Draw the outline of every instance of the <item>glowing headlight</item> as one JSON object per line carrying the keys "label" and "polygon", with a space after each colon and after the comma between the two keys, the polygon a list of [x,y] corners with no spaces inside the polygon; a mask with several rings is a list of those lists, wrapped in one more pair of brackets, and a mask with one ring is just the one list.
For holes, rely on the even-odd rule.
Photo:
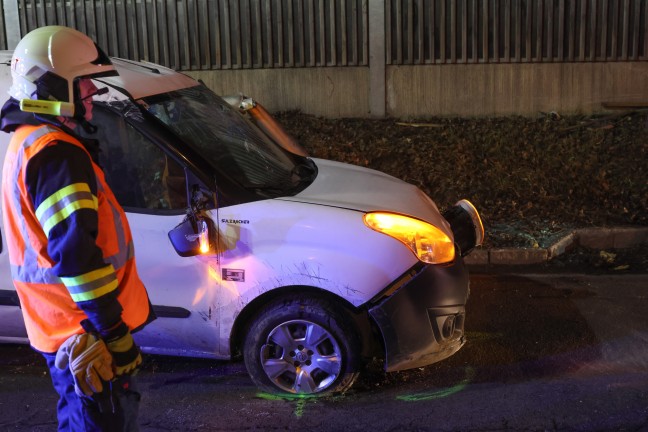
{"label": "glowing headlight", "polygon": [[419,259],[424,262],[434,264],[439,264],[453,261],[455,257],[455,250],[453,241],[444,233],[436,227],[426,222],[406,216],[402,215],[384,212],[372,212],[364,215],[364,223],[370,228],[381,233],[388,235],[400,241],[410,248]]}

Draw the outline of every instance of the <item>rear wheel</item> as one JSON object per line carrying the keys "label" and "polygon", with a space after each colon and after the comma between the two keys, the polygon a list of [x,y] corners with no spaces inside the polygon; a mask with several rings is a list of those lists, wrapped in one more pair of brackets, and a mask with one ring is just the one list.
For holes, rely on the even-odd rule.
{"label": "rear wheel", "polygon": [[357,332],[348,315],[340,307],[336,308],[330,301],[319,299],[300,299],[292,297],[271,303],[262,309],[249,326],[244,345],[244,358],[247,369],[254,382],[260,387],[270,392],[301,394],[309,395],[342,392],[349,388],[358,376],[360,364],[360,345]]}

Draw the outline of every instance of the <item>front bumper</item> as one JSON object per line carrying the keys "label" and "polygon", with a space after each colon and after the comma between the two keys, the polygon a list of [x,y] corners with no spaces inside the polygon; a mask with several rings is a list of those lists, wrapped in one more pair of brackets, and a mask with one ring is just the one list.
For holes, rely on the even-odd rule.
{"label": "front bumper", "polygon": [[402,278],[395,284],[401,284],[385,291],[394,293],[377,299],[374,306],[369,307],[369,312],[381,332],[385,348],[385,370],[395,371],[425,366],[447,358],[459,350],[465,342],[464,331],[465,306],[469,293],[469,278],[462,259],[459,256],[451,266],[426,265],[421,268],[414,268],[405,276],[406,282]]}

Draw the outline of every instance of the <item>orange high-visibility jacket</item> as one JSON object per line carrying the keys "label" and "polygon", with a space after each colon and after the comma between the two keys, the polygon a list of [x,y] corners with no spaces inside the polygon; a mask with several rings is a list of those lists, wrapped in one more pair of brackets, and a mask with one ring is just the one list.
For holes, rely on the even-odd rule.
{"label": "orange high-visibility jacket", "polygon": [[[106,182],[102,170],[92,161],[97,184],[97,197],[82,183],[69,185],[54,193],[36,208],[28,193],[25,179],[28,161],[42,150],[61,141],[77,146],[90,155],[80,142],[68,134],[50,125],[33,126],[23,125],[18,128],[12,138],[4,162],[2,208],[13,281],[19,297],[30,343],[36,350],[53,354],[70,335],[83,333],[80,322],[88,317],[77,303],[93,301],[116,291],[117,299],[122,308],[121,319],[132,330],[145,324],[150,312],[147,292],[136,271],[132,237],[125,214]],[[99,228],[95,244],[102,252],[105,267],[62,277],[57,276],[52,269],[56,264],[48,254],[48,235],[55,225],[81,208],[97,212]]]}

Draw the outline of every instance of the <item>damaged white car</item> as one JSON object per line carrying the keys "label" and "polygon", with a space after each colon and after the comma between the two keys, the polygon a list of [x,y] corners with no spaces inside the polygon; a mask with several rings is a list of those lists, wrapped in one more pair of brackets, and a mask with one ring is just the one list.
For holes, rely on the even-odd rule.
{"label": "damaged white car", "polygon": [[[155,64],[113,58],[119,76],[94,80],[97,87],[109,89],[96,96],[93,123],[102,146],[100,162],[110,185],[127,213],[133,234],[139,274],[147,288],[158,319],[134,336],[144,352],[167,355],[227,359],[242,355],[253,381],[267,391],[312,394],[344,391],[352,385],[367,357],[384,357],[387,372],[424,366],[453,355],[464,343],[465,306],[469,292],[469,281],[462,257],[483,241],[483,227],[476,209],[463,199],[442,216],[432,200],[414,186],[374,170],[308,157],[260,105],[246,97],[220,98],[198,81]],[[6,247],[4,243],[0,257],[0,341],[28,343],[18,300],[12,284]],[[0,53],[0,93],[4,95],[12,80],[9,71],[10,52]],[[0,151],[4,156],[10,136],[0,133]]]}

